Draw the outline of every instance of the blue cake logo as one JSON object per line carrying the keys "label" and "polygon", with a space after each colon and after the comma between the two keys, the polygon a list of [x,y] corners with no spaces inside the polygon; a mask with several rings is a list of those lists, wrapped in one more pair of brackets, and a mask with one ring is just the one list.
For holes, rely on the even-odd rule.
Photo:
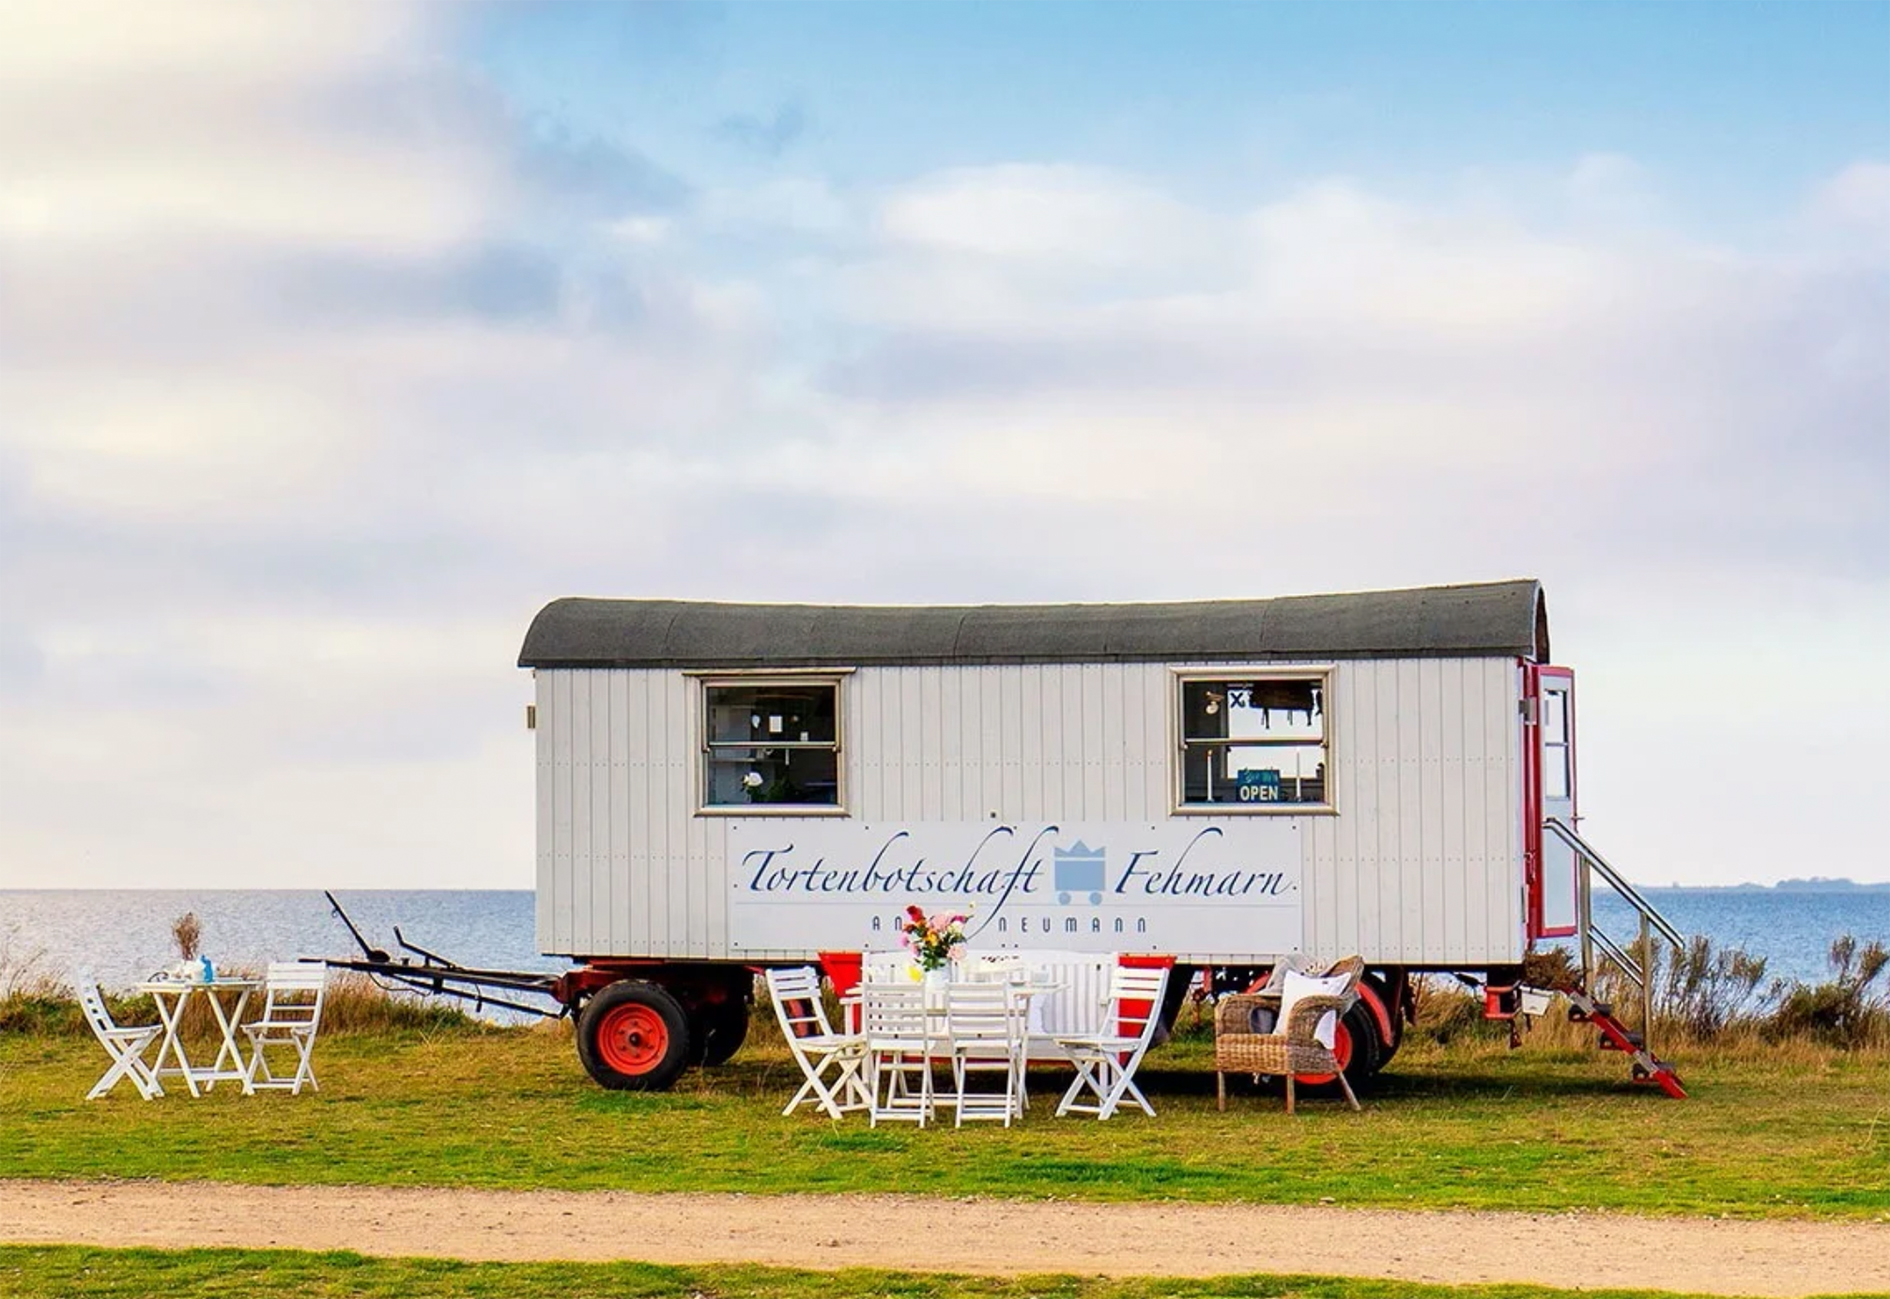
{"label": "blue cake logo", "polygon": [[1080,840],[1069,850],[1055,848],[1053,856],[1055,886],[1059,893],[1059,903],[1068,904],[1073,894],[1087,893],[1091,904],[1100,904],[1106,883],[1105,848],[1089,848]]}

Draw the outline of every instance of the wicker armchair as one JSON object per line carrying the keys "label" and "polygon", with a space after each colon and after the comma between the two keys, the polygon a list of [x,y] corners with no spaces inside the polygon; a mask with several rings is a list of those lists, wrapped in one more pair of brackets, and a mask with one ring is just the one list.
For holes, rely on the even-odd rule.
{"label": "wicker armchair", "polygon": [[1364,963],[1355,957],[1334,964],[1329,973],[1347,975],[1346,991],[1338,995],[1304,997],[1295,1003],[1290,1021],[1266,1033],[1252,1031],[1253,1012],[1259,1008],[1273,1009],[1280,1004],[1277,990],[1272,997],[1259,994],[1237,994],[1220,998],[1215,1014],[1215,1059],[1218,1108],[1226,1109],[1226,1073],[1284,1076],[1286,1085],[1286,1111],[1294,1113],[1296,1074],[1334,1074],[1353,1110],[1361,1108],[1334,1053],[1316,1040],[1314,1033],[1321,1017],[1329,1011],[1342,1016],[1356,1000],[1356,985]]}

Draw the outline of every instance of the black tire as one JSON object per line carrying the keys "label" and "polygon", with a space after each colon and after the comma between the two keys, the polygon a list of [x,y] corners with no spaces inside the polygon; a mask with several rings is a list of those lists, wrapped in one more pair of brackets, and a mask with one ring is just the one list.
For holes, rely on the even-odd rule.
{"label": "black tire", "polygon": [[1399,981],[1389,985],[1379,974],[1367,973],[1360,986],[1377,999],[1385,1014],[1389,1026],[1390,1038],[1385,1038],[1386,1027],[1373,1012],[1371,1025],[1376,1052],[1372,1073],[1381,1072],[1387,1067],[1401,1045],[1405,1026],[1403,1005],[1399,995],[1408,996],[1408,988]]}
{"label": "black tire", "polygon": [[[1385,1052],[1376,1018],[1370,1007],[1361,1001],[1354,1004],[1342,1018],[1341,1025],[1350,1042],[1350,1054],[1343,1071],[1349,1085],[1356,1093],[1368,1087],[1385,1060]],[[1343,1094],[1335,1081],[1321,1083],[1299,1082],[1299,1087],[1309,1094],[1320,1096],[1338,1096]]]}
{"label": "black tire", "polygon": [[1355,1089],[1377,1074],[1389,1056],[1376,1016],[1364,1000],[1359,1000],[1344,1015],[1344,1024],[1353,1042],[1352,1057],[1344,1071],[1348,1081]]}
{"label": "black tire", "polygon": [[693,1019],[693,1028],[701,1064],[712,1067],[724,1064],[736,1054],[745,1041],[750,1025],[751,1007],[745,999],[737,997],[721,1002],[707,1003],[699,1007]]}
{"label": "black tire", "polygon": [[576,1032],[578,1055],[588,1073],[599,1085],[612,1090],[653,1091],[668,1090],[691,1061],[691,1034],[688,1018],[679,1002],[662,987],[640,980],[622,980],[609,985],[592,996],[579,1018]]}

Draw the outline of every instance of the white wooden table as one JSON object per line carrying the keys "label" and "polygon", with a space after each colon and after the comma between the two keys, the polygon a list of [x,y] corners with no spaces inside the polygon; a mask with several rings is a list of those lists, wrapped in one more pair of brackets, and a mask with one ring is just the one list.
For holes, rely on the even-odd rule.
{"label": "white wooden table", "polygon": [[[991,979],[954,981],[965,986],[1005,986],[1026,1005],[1025,1063],[1069,1063],[1069,1055],[1052,1037],[1044,1034],[1041,1023],[1042,1000],[1066,990],[1064,984],[1046,981],[1019,983]],[[948,990],[952,983],[928,985],[924,1008],[928,1025],[927,1035],[940,1060],[949,1058],[957,1044],[949,1029]],[[870,997],[872,988],[885,983],[864,982],[838,999],[851,1031],[861,1032],[863,1002]]]}
{"label": "white wooden table", "polygon": [[[159,1076],[181,1077],[193,1098],[212,1088],[218,1080],[243,1083],[247,1092],[246,1070],[235,1036],[250,994],[261,985],[257,980],[220,977],[210,981],[154,980],[137,985],[134,991],[152,996],[163,1031],[154,1071]],[[208,1001],[220,1038],[215,1059],[208,1067],[192,1065],[187,1055],[178,1029],[190,998],[199,994]]]}

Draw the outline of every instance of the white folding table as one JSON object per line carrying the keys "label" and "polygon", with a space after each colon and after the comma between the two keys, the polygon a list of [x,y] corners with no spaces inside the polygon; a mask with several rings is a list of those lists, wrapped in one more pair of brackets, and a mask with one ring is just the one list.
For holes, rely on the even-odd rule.
{"label": "white folding table", "polygon": [[[260,984],[255,980],[220,976],[212,980],[153,980],[137,985],[135,991],[152,996],[163,1031],[153,1072],[160,1077],[169,1076],[182,1077],[193,1098],[212,1088],[217,1081],[231,1081],[246,1084],[246,1070],[235,1036],[249,997]],[[187,1057],[179,1029],[184,1010],[193,996],[201,994],[208,1001],[220,1038],[215,1059],[208,1067],[194,1066]]]}

